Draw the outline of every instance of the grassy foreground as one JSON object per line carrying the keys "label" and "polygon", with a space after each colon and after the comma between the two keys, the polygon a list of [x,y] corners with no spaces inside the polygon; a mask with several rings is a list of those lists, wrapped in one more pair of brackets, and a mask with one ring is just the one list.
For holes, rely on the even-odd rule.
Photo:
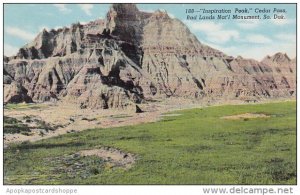
{"label": "grassy foreground", "polygon": [[[296,184],[296,102],[283,102],[281,103],[274,103],[251,105],[234,105],[210,107],[201,109],[193,109],[174,112],[182,115],[174,116],[166,116],[163,120],[158,122],[110,129],[93,129],[77,133],[69,134],[33,143],[25,143],[12,146],[4,151],[4,184],[11,184]],[[138,159],[131,169],[126,170],[109,166],[97,157],[71,157],[77,152],[84,149],[93,149],[101,146],[111,146],[137,155]],[[241,119],[235,120],[221,119],[222,116],[234,115],[244,113],[263,113],[271,117],[267,118]]]}

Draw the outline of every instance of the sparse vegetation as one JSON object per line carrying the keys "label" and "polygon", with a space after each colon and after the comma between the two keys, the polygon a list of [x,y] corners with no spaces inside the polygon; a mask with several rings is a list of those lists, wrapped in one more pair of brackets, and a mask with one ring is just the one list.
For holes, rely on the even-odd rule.
{"label": "sparse vegetation", "polygon": [[[41,129],[46,131],[46,132],[55,130],[56,128],[61,127],[61,125],[53,126],[52,126],[48,123],[42,120],[35,118],[33,117],[35,116],[25,116],[20,120],[16,119],[16,118],[4,116],[4,133],[7,134],[14,134],[18,133],[29,136],[32,129]],[[35,126],[29,127],[28,124],[32,124],[31,123],[35,124]],[[44,132],[40,133],[42,132],[38,133],[42,136],[44,135]]]}
{"label": "sparse vegetation", "polygon": [[[219,106],[173,112],[181,115],[167,116],[159,122],[107,129],[93,129],[64,135],[32,143],[14,144],[9,146],[4,152],[4,184],[11,184],[296,184],[296,102],[282,102],[265,104]],[[113,147],[137,155],[137,160],[133,167],[127,170],[116,168],[112,169],[100,159],[94,156],[86,157],[71,156],[82,150],[87,150],[99,147],[99,145]],[[221,118],[225,116],[236,115],[245,113],[263,113],[271,117],[231,120]]]}
{"label": "sparse vegetation", "polygon": [[3,130],[4,134],[13,134],[20,133],[25,135],[29,135],[28,133],[31,131],[29,127],[28,126],[24,124],[20,121],[14,118],[10,117],[4,116],[4,126]]}
{"label": "sparse vegetation", "polygon": [[7,104],[4,106],[6,110],[7,109],[16,109],[20,110],[25,109],[38,109],[42,108],[42,105],[34,104],[35,103],[28,104],[21,103],[17,104]]}
{"label": "sparse vegetation", "polygon": [[39,135],[43,137],[45,134],[43,130],[40,130],[39,133]]}
{"label": "sparse vegetation", "polygon": [[95,118],[89,118],[83,117],[82,120],[85,120],[89,122],[98,120]]}
{"label": "sparse vegetation", "polygon": [[34,119],[34,121],[37,125],[37,128],[44,129],[46,132],[55,130],[50,124],[45,122],[45,121],[37,119]]}

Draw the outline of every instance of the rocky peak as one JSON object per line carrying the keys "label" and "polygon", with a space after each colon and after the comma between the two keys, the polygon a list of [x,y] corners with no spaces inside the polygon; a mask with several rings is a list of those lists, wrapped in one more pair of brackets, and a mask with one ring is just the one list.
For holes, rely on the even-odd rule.
{"label": "rocky peak", "polygon": [[283,53],[279,52],[277,53],[272,56],[267,55],[262,61],[262,62],[267,63],[285,64],[289,64],[291,61],[291,60],[286,53]]}
{"label": "rocky peak", "polygon": [[160,19],[170,19],[170,18],[166,10],[157,10],[152,14],[151,18]]}
{"label": "rocky peak", "polygon": [[109,30],[112,35],[124,41],[138,45],[141,39],[142,30],[143,24],[143,20],[145,16],[146,15],[142,14],[134,4],[113,4],[107,14],[106,21],[106,26],[107,30]]}
{"label": "rocky peak", "polygon": [[[84,24],[76,23],[71,26],[49,31],[43,30],[32,42],[21,48],[17,56],[4,59],[5,84],[13,86],[6,91],[9,97],[16,96],[22,102],[26,94],[35,101],[50,101],[54,99],[67,99],[77,101],[82,108],[88,107],[95,108],[115,108],[123,107],[150,99],[170,97],[205,98],[209,99],[251,97],[288,97],[295,94],[295,83],[296,78],[295,69],[295,60],[291,60],[286,54],[278,53],[272,56],[268,56],[261,62],[240,57],[235,58],[226,55],[220,51],[203,44],[193,35],[185,24],[179,20],[171,18],[166,11],[158,10],[153,13],[139,11],[134,4],[113,4],[104,20],[97,20]],[[19,82],[28,92],[16,89],[21,88],[10,84],[15,81]]]}
{"label": "rocky peak", "polygon": [[276,53],[273,57],[273,61],[275,61],[279,63],[285,62],[289,62],[290,60],[290,59],[285,52],[284,54],[279,52],[280,53]]}
{"label": "rocky peak", "polygon": [[36,37],[33,41],[33,42],[27,44],[23,47],[28,47],[26,48],[33,47],[40,48],[42,46],[43,40],[47,38],[48,33],[46,29],[43,29]]}
{"label": "rocky peak", "polygon": [[112,5],[110,10],[112,10],[116,12],[117,12],[117,14],[127,15],[131,15],[137,12],[139,12],[139,11],[136,5],[134,4],[114,4]]}

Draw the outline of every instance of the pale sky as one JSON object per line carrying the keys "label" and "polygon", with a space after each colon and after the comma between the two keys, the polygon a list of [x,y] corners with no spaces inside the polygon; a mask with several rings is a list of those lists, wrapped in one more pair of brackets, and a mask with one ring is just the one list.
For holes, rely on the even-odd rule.
{"label": "pale sky", "polygon": [[[166,10],[171,17],[177,18],[184,22],[197,37],[199,41],[212,47],[220,50],[229,55],[236,56],[240,55],[246,58],[252,58],[260,60],[267,55],[272,55],[277,52],[282,52],[286,53],[293,59],[296,54],[296,4],[197,4],[138,4],[138,9],[150,12],[160,9]],[[16,54],[18,49],[34,39],[35,36],[44,28],[49,29],[69,26],[73,23],[78,22],[85,23],[100,18],[104,18],[110,6],[109,4],[4,4],[4,54],[8,56]],[[234,8],[250,8],[269,9],[273,11],[274,8],[286,9],[285,20],[248,20],[244,21],[230,20],[203,20],[191,21],[186,19],[186,9],[223,9],[231,9]],[[260,14],[261,18],[264,13]]]}

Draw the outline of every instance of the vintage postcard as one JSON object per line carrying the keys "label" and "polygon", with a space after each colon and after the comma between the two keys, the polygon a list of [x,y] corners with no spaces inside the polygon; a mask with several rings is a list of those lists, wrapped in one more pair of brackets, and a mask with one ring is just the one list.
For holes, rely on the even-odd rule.
{"label": "vintage postcard", "polygon": [[157,3],[65,4],[18,4],[4,3],[3,8],[3,139],[3,185],[70,185],[137,184],[256,185],[297,185],[296,158],[296,45],[297,7],[296,3],[250,4]]}

